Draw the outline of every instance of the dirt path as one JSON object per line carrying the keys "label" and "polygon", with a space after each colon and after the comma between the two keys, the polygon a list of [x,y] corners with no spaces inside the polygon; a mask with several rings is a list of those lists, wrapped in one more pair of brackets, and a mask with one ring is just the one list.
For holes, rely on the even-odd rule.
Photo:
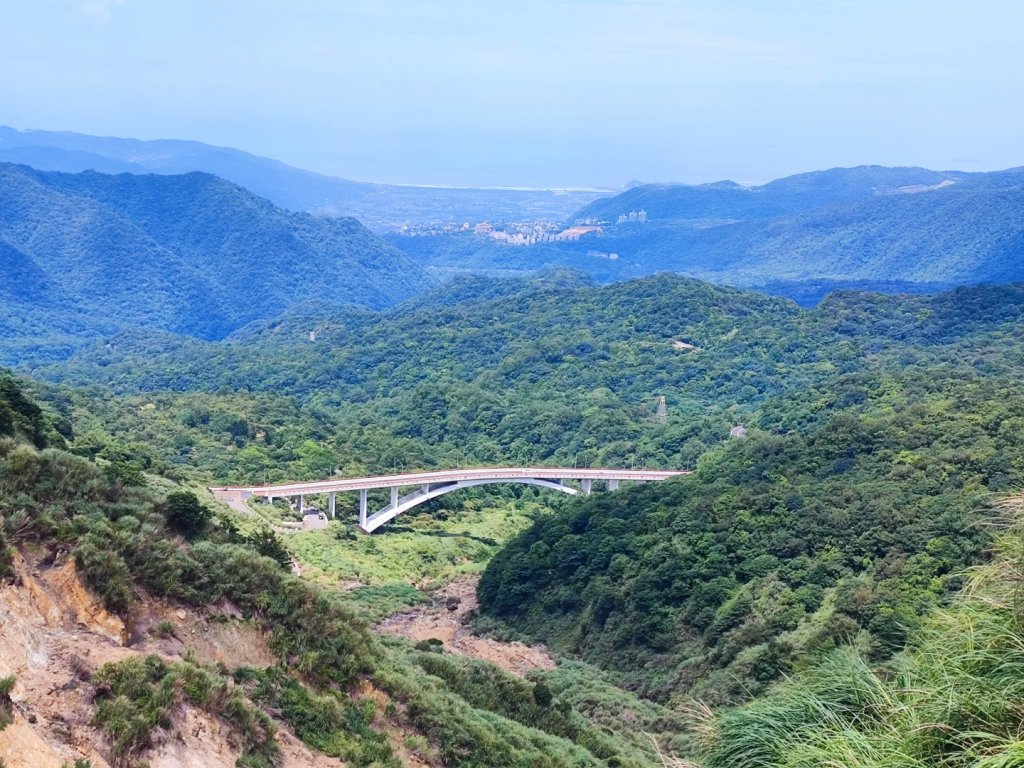
{"label": "dirt path", "polygon": [[514,674],[522,676],[531,669],[553,669],[556,663],[544,646],[530,646],[517,642],[507,643],[474,634],[468,624],[469,614],[476,611],[478,607],[475,590],[479,576],[474,575],[460,578],[433,592],[429,601],[391,616],[379,623],[374,629],[384,634],[405,637],[414,642],[434,638],[443,641],[446,651],[488,661]]}

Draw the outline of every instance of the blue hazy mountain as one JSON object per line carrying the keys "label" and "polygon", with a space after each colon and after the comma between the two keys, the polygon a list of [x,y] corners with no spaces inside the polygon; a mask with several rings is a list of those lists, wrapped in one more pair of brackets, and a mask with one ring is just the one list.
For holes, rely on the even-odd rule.
{"label": "blue hazy mountain", "polygon": [[[601,240],[624,261],[654,269],[691,271],[718,279],[750,284],[753,280],[885,280],[955,284],[1022,279],[1024,271],[1024,169],[978,174],[933,171],[917,168],[860,167],[802,174],[752,188],[721,184],[702,187],[640,187],[582,209],[577,216],[606,221]],[[623,215],[643,209],[647,221],[617,223]]]}
{"label": "blue hazy mountain", "polygon": [[1024,279],[1024,169],[985,173],[939,172],[923,169],[868,166],[801,174],[751,188],[728,181],[694,186],[674,184],[642,184],[614,197],[593,202],[565,220],[599,225],[600,230],[569,242],[542,243],[531,247],[508,247],[486,237],[467,235],[432,239],[393,237],[389,240],[430,270],[528,271],[558,266],[582,270],[601,281],[626,279],[664,271],[676,272],[715,282],[747,287],[764,287],[799,299],[820,297],[825,290],[840,287],[867,287],[880,290],[915,291],[982,282],[1004,282]]}
{"label": "blue hazy mountain", "polygon": [[274,315],[302,300],[326,299],[379,309],[403,300],[422,288],[427,278],[409,259],[351,218],[322,217],[282,209],[232,183],[208,174],[152,175],[41,172],[24,166],[0,164],[0,294],[4,299],[4,334],[62,340],[61,344],[121,327],[161,329],[208,339],[221,338],[253,320]]}
{"label": "blue hazy mountain", "polygon": [[140,173],[179,174],[200,170],[227,179],[287,209],[356,217],[372,228],[387,229],[407,223],[482,221],[488,219],[520,220],[541,218],[559,220],[605,193],[589,191],[437,188],[357,182],[307,171],[238,150],[182,140],[141,140],[47,131],[21,130],[0,126],[0,162],[22,163],[41,170],[72,172],[91,170],[107,173]]}

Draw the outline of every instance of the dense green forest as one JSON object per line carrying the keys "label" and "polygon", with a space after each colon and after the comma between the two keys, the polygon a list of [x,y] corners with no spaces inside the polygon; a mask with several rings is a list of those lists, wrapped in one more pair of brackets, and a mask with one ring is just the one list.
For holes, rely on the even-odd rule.
{"label": "dense green forest", "polygon": [[[983,375],[1014,370],[1014,330],[1022,315],[1021,286],[962,289],[937,296],[889,298],[865,293],[838,293],[813,310],[803,310],[788,301],[665,275],[609,286],[580,285],[577,275],[554,274],[545,279],[492,281],[476,278],[452,283],[393,311],[377,313],[348,309],[299,308],[275,320],[249,326],[226,343],[212,344],[168,335],[136,334],[114,337],[61,365],[35,368],[33,374],[84,388],[65,394],[64,412],[77,412],[84,431],[116,433],[122,442],[142,444],[138,454],[181,466],[200,466],[220,480],[321,477],[332,465],[350,471],[505,461],[687,467],[725,439],[734,425],[754,422],[780,396],[805,393],[844,374],[902,368],[908,359],[923,368],[950,363]],[[658,395],[666,396],[669,416],[663,424],[654,417]],[[111,391],[126,398],[98,409],[90,404]],[[777,424],[765,423],[766,432],[783,432]],[[298,464],[300,451],[308,454],[308,466]]]}
{"label": "dense green forest", "polygon": [[785,425],[775,421],[777,410],[766,410],[760,426],[784,427],[785,435],[760,431],[704,456],[695,475],[680,481],[590,499],[537,522],[492,559],[478,588],[483,612],[501,618],[518,632],[619,672],[619,679],[661,699],[697,695],[708,701],[729,702],[757,694],[770,682],[836,645],[855,641],[876,661],[899,649],[924,616],[960,584],[959,574],[982,556],[989,542],[987,529],[978,524],[990,510],[990,492],[1007,492],[1024,481],[1024,452],[1019,437],[1024,402],[1014,380],[990,381],[958,372],[933,370],[924,375],[849,376],[829,387],[826,395],[844,405],[813,413],[826,392],[819,389],[791,402]]}
{"label": "dense green forest", "polygon": [[719,702],[742,700],[836,644],[855,642],[877,661],[899,648],[925,615],[958,586],[961,571],[982,556],[989,542],[982,522],[990,511],[991,493],[1007,492],[1024,482],[1024,455],[1020,438],[1024,403],[1020,395],[1022,302],[1019,287],[963,289],[925,299],[897,299],[855,294],[836,294],[803,318],[816,321],[818,337],[830,340],[825,365],[789,366],[786,384],[767,397],[750,394],[749,437],[705,452],[693,478],[567,505],[555,515],[541,520],[497,555],[484,574],[479,591],[483,611],[521,635],[546,642],[612,670],[647,694],[667,698],[695,695]]}

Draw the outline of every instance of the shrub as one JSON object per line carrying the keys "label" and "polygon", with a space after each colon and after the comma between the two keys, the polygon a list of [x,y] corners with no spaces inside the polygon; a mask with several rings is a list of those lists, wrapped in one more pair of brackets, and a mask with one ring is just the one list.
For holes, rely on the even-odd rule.
{"label": "shrub", "polygon": [[245,542],[261,555],[271,558],[285,569],[291,571],[292,557],[279,536],[269,529],[262,529],[242,539]]}
{"label": "shrub", "polygon": [[534,701],[539,707],[546,708],[552,704],[553,699],[553,695],[549,687],[542,681],[535,683],[533,690],[533,697]]}
{"label": "shrub", "polygon": [[244,749],[239,765],[272,766],[277,755],[273,723],[247,700],[242,689],[211,668],[199,667],[187,661],[166,665],[158,656],[128,658],[120,662],[104,665],[92,679],[96,690],[93,723],[104,731],[110,740],[112,754],[120,764],[130,764],[134,756],[152,745],[156,727],[171,728],[174,710],[180,704],[186,702],[224,720]]}
{"label": "shrub", "polygon": [[277,711],[303,742],[329,756],[342,758],[351,765],[397,765],[385,734],[375,731],[371,726],[374,713],[373,701],[354,701],[337,692],[316,693],[286,673],[281,667],[259,670],[239,670],[235,679],[254,679],[259,682],[252,694],[255,700]]}
{"label": "shrub", "polygon": [[151,636],[159,638],[165,638],[175,636],[175,631],[176,629],[174,623],[168,620],[160,620],[151,628],[150,633]]}
{"label": "shrub", "polygon": [[125,560],[118,552],[111,549],[101,536],[91,533],[84,536],[74,551],[76,565],[85,582],[99,597],[106,610],[125,616],[134,604],[135,596],[132,588],[131,573]]}
{"label": "shrub", "polygon": [[13,553],[11,549],[7,544],[6,538],[2,526],[2,518],[0,518],[0,583],[9,580],[14,576],[13,563]]}
{"label": "shrub", "polygon": [[10,695],[16,683],[16,678],[12,676],[0,678],[0,731],[10,723],[13,711],[13,703]]}
{"label": "shrub", "polygon": [[213,514],[211,510],[200,503],[196,495],[190,492],[176,492],[168,495],[165,501],[157,505],[156,509],[164,516],[170,528],[180,534],[190,539],[199,537],[205,532],[212,518]]}

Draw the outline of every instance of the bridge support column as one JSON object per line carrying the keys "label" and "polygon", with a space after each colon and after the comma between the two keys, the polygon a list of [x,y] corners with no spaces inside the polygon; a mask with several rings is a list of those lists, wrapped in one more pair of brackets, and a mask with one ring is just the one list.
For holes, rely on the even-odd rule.
{"label": "bridge support column", "polygon": [[585,495],[590,495],[592,488],[592,480],[588,479],[582,479],[581,484],[582,490]]}
{"label": "bridge support column", "polygon": [[617,479],[609,479],[607,482],[607,487],[608,491],[613,491],[618,490],[620,481]]}
{"label": "bridge support column", "polygon": [[303,495],[297,495],[295,504],[297,512],[301,515],[303,512]]}
{"label": "bridge support column", "polygon": [[399,495],[399,488],[396,486],[391,488],[391,507],[395,507],[398,505]]}
{"label": "bridge support column", "polygon": [[366,521],[368,514],[368,510],[367,489],[361,489],[359,492],[360,496],[359,509],[359,522],[360,526],[365,526]]}
{"label": "bridge support column", "polygon": [[331,519],[336,518],[336,494],[332,492],[328,494],[328,506],[329,512]]}
{"label": "bridge support column", "polygon": [[275,498],[274,496],[268,496],[264,498],[267,505],[273,505]]}

